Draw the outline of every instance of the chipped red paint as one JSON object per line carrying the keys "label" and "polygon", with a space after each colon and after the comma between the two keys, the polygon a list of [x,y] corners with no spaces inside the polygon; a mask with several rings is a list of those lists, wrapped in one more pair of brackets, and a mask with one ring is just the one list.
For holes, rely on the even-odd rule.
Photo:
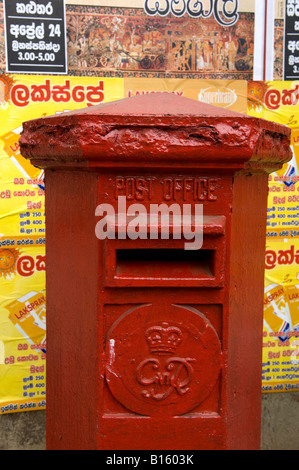
{"label": "chipped red paint", "polygon": [[[26,122],[20,141],[22,155],[46,171],[47,279],[47,449],[161,449],[258,449],[260,442],[261,379],[264,265],[268,174],[290,159],[289,130],[284,126],[206,105],[189,99],[164,93],[136,97],[61,115]],[[201,251],[184,251],[184,240],[116,239],[100,241],[95,237],[95,208],[103,202],[117,207],[117,196],[125,196],[128,203],[141,203],[149,209],[150,204],[201,203],[204,209],[204,236]]]}

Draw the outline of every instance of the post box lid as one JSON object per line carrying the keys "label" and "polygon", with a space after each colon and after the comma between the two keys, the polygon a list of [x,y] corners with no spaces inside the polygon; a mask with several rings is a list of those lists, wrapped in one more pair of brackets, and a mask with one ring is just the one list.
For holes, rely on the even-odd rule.
{"label": "post box lid", "polygon": [[291,159],[290,138],[290,128],[270,121],[253,117],[166,92],[132,97],[57,115],[40,118],[25,122],[20,140],[21,154],[39,168],[83,168],[94,169],[102,167],[130,167],[138,165],[138,167],[169,166],[176,168],[229,168],[239,170],[244,169],[270,171],[280,168],[282,164]]}

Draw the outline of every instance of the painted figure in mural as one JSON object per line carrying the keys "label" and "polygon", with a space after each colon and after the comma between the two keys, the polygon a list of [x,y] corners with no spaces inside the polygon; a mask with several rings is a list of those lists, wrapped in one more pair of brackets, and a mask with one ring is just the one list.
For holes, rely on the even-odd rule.
{"label": "painted figure in mural", "polygon": [[230,37],[230,39],[228,43],[226,44],[227,46],[228,67],[228,69],[232,71],[233,70],[235,69],[235,60],[238,49],[238,43],[236,39]]}

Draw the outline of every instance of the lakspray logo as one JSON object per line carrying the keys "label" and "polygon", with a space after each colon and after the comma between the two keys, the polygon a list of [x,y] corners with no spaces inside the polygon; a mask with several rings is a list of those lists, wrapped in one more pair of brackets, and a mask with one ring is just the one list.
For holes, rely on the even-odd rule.
{"label": "lakspray logo", "polygon": [[116,210],[111,204],[105,203],[101,204],[96,208],[95,215],[102,218],[97,223],[95,229],[95,233],[98,239],[102,240],[107,239],[124,239],[128,238],[132,240],[143,239],[183,239],[187,240],[184,244],[184,250],[197,250],[201,248],[203,243],[203,204],[182,204],[174,203],[169,205],[165,203],[149,205],[149,212],[145,205],[138,203],[134,203],[127,206],[127,200],[125,196],[118,196]]}

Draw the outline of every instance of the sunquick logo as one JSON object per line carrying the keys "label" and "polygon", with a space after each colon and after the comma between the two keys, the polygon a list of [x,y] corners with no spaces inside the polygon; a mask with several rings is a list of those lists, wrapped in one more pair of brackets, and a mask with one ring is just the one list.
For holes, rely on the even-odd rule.
{"label": "sunquick logo", "polygon": [[198,95],[198,100],[205,103],[218,106],[225,108],[232,106],[237,100],[237,96],[235,91],[225,87],[218,88],[216,87],[210,87],[205,89],[201,89]]}

